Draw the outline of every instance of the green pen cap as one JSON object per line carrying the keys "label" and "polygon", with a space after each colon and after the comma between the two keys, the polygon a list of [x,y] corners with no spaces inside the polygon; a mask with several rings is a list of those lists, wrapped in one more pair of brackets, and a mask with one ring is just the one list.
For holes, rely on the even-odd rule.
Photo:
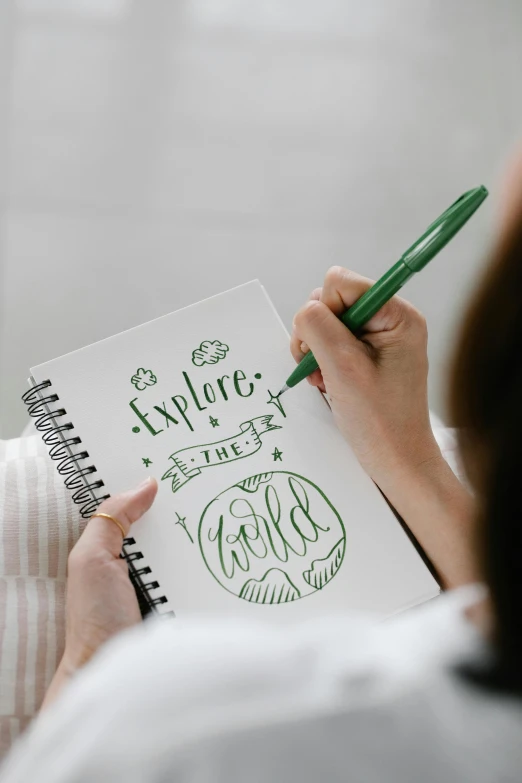
{"label": "green pen cap", "polygon": [[488,190],[482,185],[465,193],[458,199],[428,227],[422,236],[402,255],[401,260],[414,272],[418,272],[451,240],[478,208],[488,195]]}

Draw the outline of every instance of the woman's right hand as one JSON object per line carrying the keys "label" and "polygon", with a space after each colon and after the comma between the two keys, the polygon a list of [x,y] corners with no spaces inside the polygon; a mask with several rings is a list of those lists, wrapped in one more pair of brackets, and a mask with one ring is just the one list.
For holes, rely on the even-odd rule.
{"label": "woman's right hand", "polygon": [[328,393],[333,413],[339,428],[354,450],[362,466],[383,490],[397,470],[412,471],[418,466],[441,456],[430,426],[427,396],[427,330],[424,318],[410,303],[394,296],[366,325],[357,339],[338,318],[347,309],[372,285],[372,281],[340,267],[332,267],[327,273],[322,287],[313,292],[310,299],[295,316],[291,344],[292,354],[297,362],[310,347],[321,367],[310,378],[310,382]]}
{"label": "woman's right hand", "polygon": [[308,349],[312,350],[320,367],[309,379],[312,384],[327,392],[337,425],[352,447],[362,466],[383,492],[413,533],[433,564],[443,585],[449,588],[482,578],[473,552],[474,514],[472,499],[444,460],[431,429],[427,398],[427,330],[424,318],[410,303],[398,297],[392,298],[366,325],[357,339],[338,318],[371,286],[373,282],[341,267],[333,267],[327,274],[322,288],[315,290],[310,300],[295,316],[291,345],[294,358],[299,361]]}

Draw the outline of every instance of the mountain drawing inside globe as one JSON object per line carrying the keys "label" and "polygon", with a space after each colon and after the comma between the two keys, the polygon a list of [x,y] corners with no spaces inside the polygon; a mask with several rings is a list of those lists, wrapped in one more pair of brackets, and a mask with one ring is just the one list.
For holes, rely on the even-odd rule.
{"label": "mountain drawing inside globe", "polygon": [[276,567],[268,570],[260,580],[250,579],[244,584],[239,594],[239,597],[251,602],[260,603],[284,603],[289,601],[293,601],[301,597],[298,589],[292,583],[286,573]]}

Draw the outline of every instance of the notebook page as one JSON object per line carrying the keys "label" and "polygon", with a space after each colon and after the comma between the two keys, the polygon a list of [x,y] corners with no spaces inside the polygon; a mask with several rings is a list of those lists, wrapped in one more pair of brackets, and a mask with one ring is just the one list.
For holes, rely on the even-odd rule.
{"label": "notebook page", "polygon": [[99,474],[111,495],[132,487],[151,474],[159,481],[158,496],[151,510],[131,529],[147,564],[169,603],[161,608],[179,614],[220,612],[281,622],[333,611],[355,609],[386,616],[438,594],[437,585],[387,505],[335,427],[331,413],[321,394],[304,382],[280,398],[275,397],[292,366],[286,332],[261,284],[255,281],[31,369],[37,383],[49,378],[65,410]]}

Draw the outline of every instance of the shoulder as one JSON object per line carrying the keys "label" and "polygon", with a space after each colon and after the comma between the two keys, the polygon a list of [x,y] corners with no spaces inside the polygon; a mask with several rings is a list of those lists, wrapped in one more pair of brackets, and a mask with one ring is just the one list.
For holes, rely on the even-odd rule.
{"label": "shoulder", "polygon": [[[45,771],[50,749],[59,737],[71,756],[71,763],[82,769],[95,758],[99,774],[117,764],[129,783],[145,773],[151,782],[160,762],[164,768],[192,771],[212,762],[217,770],[221,764],[237,769],[237,780],[246,780],[252,757],[265,778],[277,779],[290,763],[294,776],[306,776],[312,767],[333,781],[340,758],[354,770],[391,772],[391,765],[400,766],[400,744],[415,742],[416,751],[425,758],[428,746],[424,739],[433,731],[434,711],[426,707],[436,698],[444,712],[444,694],[453,694],[450,668],[458,661],[474,653],[480,644],[473,629],[464,624],[456,597],[448,596],[379,626],[362,618],[334,617],[285,628],[214,619],[147,623],[119,637],[104,649],[35,728],[27,743],[35,760],[40,755],[39,772]],[[50,773],[39,780],[61,782]],[[82,735],[81,747],[73,738]]]}

